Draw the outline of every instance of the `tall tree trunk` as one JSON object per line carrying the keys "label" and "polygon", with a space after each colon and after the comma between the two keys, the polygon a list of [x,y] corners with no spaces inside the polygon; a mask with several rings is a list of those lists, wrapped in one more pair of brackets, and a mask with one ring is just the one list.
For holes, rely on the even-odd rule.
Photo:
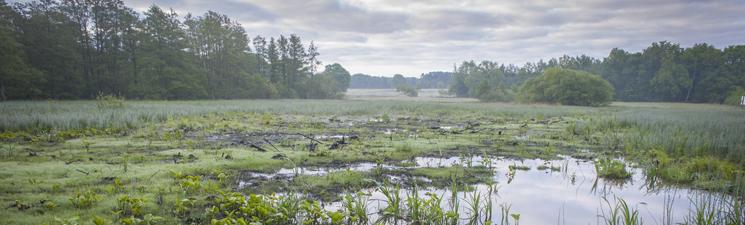
{"label": "tall tree trunk", "polygon": [[695,73],[693,79],[691,83],[691,86],[688,88],[685,99],[685,102],[689,102],[691,96],[693,92],[693,90],[697,82],[699,76],[698,73]]}

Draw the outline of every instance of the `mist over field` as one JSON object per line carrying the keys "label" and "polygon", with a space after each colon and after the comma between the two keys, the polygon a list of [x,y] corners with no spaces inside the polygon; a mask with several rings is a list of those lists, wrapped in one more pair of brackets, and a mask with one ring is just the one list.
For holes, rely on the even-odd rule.
{"label": "mist over field", "polygon": [[587,224],[738,225],[745,223],[745,74],[745,1],[445,1],[333,0],[287,1],[243,0],[198,1],[194,0],[0,0],[0,205],[0,224],[243,224],[310,225],[433,224],[450,225]]}

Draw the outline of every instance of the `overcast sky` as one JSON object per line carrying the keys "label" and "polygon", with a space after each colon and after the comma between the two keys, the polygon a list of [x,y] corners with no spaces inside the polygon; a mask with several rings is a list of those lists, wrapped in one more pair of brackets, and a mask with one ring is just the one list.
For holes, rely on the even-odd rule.
{"label": "overcast sky", "polygon": [[564,1],[560,0],[528,1],[445,0],[440,1],[402,0],[299,0],[295,1],[275,0],[125,0],[127,5],[141,11],[154,3],[165,8],[172,8],[182,14],[188,12],[199,15],[210,9],[225,14],[241,23],[249,35],[276,36],[280,34],[298,34],[306,41],[314,40],[320,48],[320,59],[325,63],[339,62],[351,72],[390,76],[397,73],[412,76],[431,71],[452,71],[453,64],[466,60],[488,60],[517,64],[560,56],[585,54],[596,57],[605,57],[612,48],[617,47],[632,51],[638,51],[656,41],[666,40],[679,43],[685,47],[704,41],[720,48],[736,44],[745,44],[745,1],[688,1],[656,0],[594,1]]}

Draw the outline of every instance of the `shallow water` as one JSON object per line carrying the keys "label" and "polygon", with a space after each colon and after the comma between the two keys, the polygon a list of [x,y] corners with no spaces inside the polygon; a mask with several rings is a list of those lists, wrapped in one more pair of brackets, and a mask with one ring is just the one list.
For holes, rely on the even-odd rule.
{"label": "shallow water", "polygon": [[[427,157],[415,157],[416,167],[447,167],[456,165],[469,166],[488,166],[495,170],[494,180],[498,186],[497,192],[492,196],[494,221],[500,221],[500,205],[510,205],[510,213],[520,213],[520,224],[603,224],[601,214],[610,212],[605,199],[615,206],[615,197],[622,198],[633,208],[637,208],[645,224],[662,224],[666,206],[674,224],[682,222],[692,208],[691,200],[707,196],[722,197],[717,194],[702,191],[676,187],[655,187],[649,184],[641,169],[626,167],[633,173],[632,178],[623,181],[598,179],[592,161],[567,157],[557,160],[526,159],[522,160],[495,158],[485,160],[480,156],[466,158],[454,157],[445,158]],[[275,174],[254,174],[267,177],[282,176],[292,177],[296,174],[313,175],[320,175],[339,170],[367,171],[376,167],[375,163],[359,163],[348,167],[332,168],[310,168],[284,169]],[[370,203],[368,207],[370,212],[375,212],[386,205],[384,196],[375,189],[362,190],[369,195]],[[419,191],[419,196],[425,196],[427,191],[443,197],[443,207],[447,208],[447,202],[452,198],[449,190],[422,186]],[[464,200],[470,199],[472,192],[459,192],[458,197],[461,201],[461,218],[469,211]],[[474,185],[475,189],[486,197],[489,187],[484,184]],[[529,167],[529,170],[516,170],[511,176],[509,167],[512,165]],[[326,209],[335,210],[341,206],[340,201],[326,204]],[[410,190],[401,189],[401,197],[406,196]],[[383,168],[402,168],[385,164]],[[551,167],[560,167],[560,170],[550,170]],[[542,165],[549,168],[537,169]]]}

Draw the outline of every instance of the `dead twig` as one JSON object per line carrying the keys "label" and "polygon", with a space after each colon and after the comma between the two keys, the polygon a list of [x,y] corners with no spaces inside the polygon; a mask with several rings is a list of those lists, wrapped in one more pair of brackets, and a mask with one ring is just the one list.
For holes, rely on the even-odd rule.
{"label": "dead twig", "polygon": [[318,140],[314,138],[308,136],[301,133],[297,133],[297,135],[299,135],[311,140],[321,144],[324,144],[325,146],[325,143]]}
{"label": "dead twig", "polygon": [[90,173],[86,171],[76,168],[75,170],[86,175],[89,175]]}
{"label": "dead twig", "polygon": [[244,141],[246,140],[242,141],[242,144],[246,144],[258,150],[259,151],[263,152],[267,152],[267,150],[260,146],[253,143],[249,141]]}

